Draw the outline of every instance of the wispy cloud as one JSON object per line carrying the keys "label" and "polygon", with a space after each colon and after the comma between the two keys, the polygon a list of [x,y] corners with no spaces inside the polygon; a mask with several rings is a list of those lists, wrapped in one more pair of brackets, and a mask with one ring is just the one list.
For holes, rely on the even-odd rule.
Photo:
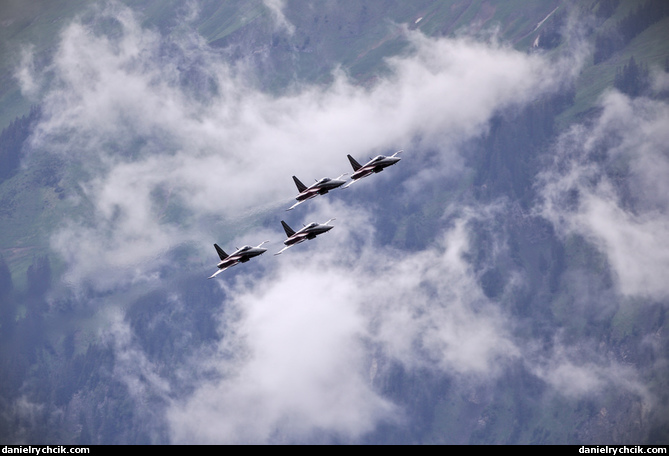
{"label": "wispy cloud", "polygon": [[[261,283],[243,283],[226,287],[232,297],[226,314],[237,316],[221,321],[223,338],[215,355],[200,362],[216,367],[220,379],[201,386],[191,395],[172,406],[168,414],[175,442],[205,442],[214,443],[311,441],[316,435],[355,439],[374,429],[382,421],[393,422],[401,418],[402,411],[375,389],[373,380],[379,366],[391,361],[400,363],[410,370],[421,367],[479,380],[497,377],[506,361],[518,357],[519,351],[512,340],[505,314],[484,297],[462,255],[469,245],[465,218],[459,220],[434,249],[415,253],[391,251],[373,244],[373,231],[362,245],[348,252],[348,240],[360,229],[358,224],[338,224],[332,232],[316,240],[319,254],[315,255],[302,245],[294,248]],[[365,215],[354,209],[325,205],[326,213],[335,209],[349,220],[364,220]]]}
{"label": "wispy cloud", "polygon": [[669,161],[667,157],[669,134],[665,127],[669,119],[669,108],[666,103],[643,98],[631,99],[617,92],[609,92],[602,100],[602,112],[592,126],[578,125],[562,136],[556,148],[558,154],[555,166],[543,173],[542,190],[545,202],[541,213],[554,223],[562,233],[578,233],[594,243],[606,256],[614,272],[619,291],[625,295],[665,299],[669,296],[669,290],[665,278],[669,271],[669,191],[667,177],[669,173]]}
{"label": "wispy cloud", "polygon": [[[228,64],[194,33],[180,40],[165,37],[141,27],[130,10],[115,4],[99,12],[98,20],[105,19],[106,34],[99,31],[95,20],[88,23],[74,22],[63,31],[50,69],[54,77],[44,88],[44,117],[34,138],[36,147],[59,152],[83,165],[82,190],[94,209],[93,220],[75,220],[54,236],[53,247],[68,258],[71,283],[88,281],[101,288],[112,287],[115,280],[131,280],[137,270],[161,263],[156,260],[165,249],[181,242],[196,242],[211,235],[196,228],[199,217],[228,217],[260,208],[278,208],[293,196],[289,175],[313,176],[336,175],[347,170],[346,152],[359,157],[412,144],[442,151],[440,164],[446,172],[453,162],[454,145],[483,132],[492,113],[505,106],[530,101],[539,94],[558,86],[560,70],[540,56],[529,56],[495,43],[482,43],[466,38],[454,40],[428,38],[415,31],[407,35],[414,51],[407,56],[389,59],[393,75],[369,89],[356,86],[340,71],[331,86],[305,86],[291,95],[271,96],[249,86],[239,69]],[[181,211],[176,223],[164,214],[166,208]],[[28,75],[36,72],[26,65],[21,71]],[[126,271],[117,276],[109,270]],[[109,276],[99,279],[102,269]]]}
{"label": "wispy cloud", "polygon": [[274,18],[277,28],[286,30],[289,34],[293,34],[295,30],[295,26],[287,20],[285,16],[283,11],[285,4],[284,0],[263,0],[264,5],[270,10]]}
{"label": "wispy cloud", "polygon": [[553,392],[560,394],[568,398],[596,397],[606,391],[614,390],[634,395],[639,398],[645,407],[649,407],[653,400],[652,396],[639,373],[633,366],[617,360],[609,353],[603,353],[586,340],[570,341],[562,331],[558,330],[553,338],[552,347],[549,351],[533,349],[531,342],[526,345],[524,354],[527,367],[535,375],[551,386]]}

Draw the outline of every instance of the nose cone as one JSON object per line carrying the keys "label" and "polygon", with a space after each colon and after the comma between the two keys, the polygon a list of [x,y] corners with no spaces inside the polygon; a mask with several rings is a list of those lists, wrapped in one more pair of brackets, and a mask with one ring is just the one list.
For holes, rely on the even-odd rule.
{"label": "nose cone", "polygon": [[327,232],[334,228],[335,227],[330,225],[326,225],[324,226],[323,227],[323,232]]}
{"label": "nose cone", "polygon": [[265,248],[261,248],[257,247],[253,249],[253,257],[261,255],[267,251],[267,249]]}
{"label": "nose cone", "polygon": [[392,164],[394,164],[400,161],[402,159],[399,157],[391,157],[392,161]]}
{"label": "nose cone", "polygon": [[332,188],[335,188],[340,187],[340,186],[345,184],[346,182],[346,181],[338,179],[334,179],[329,182],[332,184]]}

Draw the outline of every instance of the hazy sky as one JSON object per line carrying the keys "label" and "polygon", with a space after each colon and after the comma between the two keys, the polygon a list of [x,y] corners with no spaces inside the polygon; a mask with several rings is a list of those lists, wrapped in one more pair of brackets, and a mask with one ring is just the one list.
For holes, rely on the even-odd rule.
{"label": "hazy sky", "polygon": [[[409,200],[419,196],[422,185],[465,171],[460,146],[484,133],[492,116],[504,108],[524,105],[561,87],[578,69],[582,49],[557,60],[517,51],[494,39],[432,38],[406,30],[412,52],[389,60],[391,74],[368,89],[354,84],[343,71],[336,71],[332,85],[301,85],[287,94],[269,95],[252,86],[243,65],[231,65],[193,32],[169,38],[141,26],[130,9],[114,4],[98,12],[98,20],[114,18],[116,30],[108,35],[97,33],[94,23],[72,22],[62,32],[52,64],[44,71],[37,71],[28,52],[17,74],[25,93],[42,102],[44,116],[33,138],[34,147],[57,154],[80,167],[82,195],[69,197],[72,204],[91,207],[85,218],[74,219],[54,231],[50,245],[68,264],[64,279],[73,290],[107,291],[134,284],[157,285],[169,250],[184,244],[194,246],[211,264],[202,278],[213,272],[216,258],[210,243],[217,240],[224,248],[271,239],[259,278],[242,273],[217,282],[229,296],[219,322],[221,340],[207,354],[194,353],[192,365],[215,370],[215,379],[197,383],[191,395],[178,396],[133,340],[131,328],[118,310],[109,311],[109,334],[118,354],[117,373],[138,400],[150,393],[165,398],[170,437],[174,443],[247,443],[307,441],[319,432],[355,440],[383,422],[402,420],[402,409],[380,393],[374,379],[384,375],[390,359],[408,369],[431,369],[475,385],[492,381],[512,363],[521,363],[561,394],[571,397],[588,394],[609,384],[648,397],[634,370],[598,356],[594,347],[574,347],[557,332],[552,351],[539,350],[539,341],[516,336],[516,322],[481,290],[479,276],[465,258],[471,243],[471,221],[488,222],[508,210],[508,202],[443,208],[443,228],[424,250],[401,251],[379,244],[374,226],[376,205],[348,204],[330,195],[305,203],[289,215],[299,223],[337,218],[333,231],[274,258],[284,237],[280,227],[224,230],[266,213],[283,214],[295,193],[290,175],[310,179],[350,172],[345,154],[360,158],[406,149],[401,163],[346,190],[360,193],[375,180],[414,175],[396,183]],[[537,183],[543,198],[534,210],[552,222],[562,236],[577,232],[591,240],[611,262],[619,295],[667,298],[669,265],[667,205],[667,103],[634,100],[612,91],[602,98],[603,112],[593,126],[574,126],[555,144],[555,161]],[[629,207],[608,181],[607,166],[626,166],[631,174]],[[294,33],[278,1],[266,1],[283,33]],[[610,151],[606,162],[594,164],[586,158],[597,147]],[[580,196],[576,206],[562,206],[563,194],[576,188]],[[499,253],[507,249],[503,232],[495,242]],[[430,169],[420,169],[429,149],[433,154]],[[508,287],[523,286],[519,276]]]}

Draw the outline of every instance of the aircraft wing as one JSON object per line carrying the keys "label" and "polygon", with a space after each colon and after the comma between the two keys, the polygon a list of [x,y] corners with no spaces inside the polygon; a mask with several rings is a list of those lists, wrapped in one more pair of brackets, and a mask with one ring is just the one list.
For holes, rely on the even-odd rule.
{"label": "aircraft wing", "polygon": [[207,278],[210,279],[215,278],[217,275],[230,268],[238,264],[238,262],[235,262],[235,263],[220,269],[213,274],[209,277]]}
{"label": "aircraft wing", "polygon": [[286,246],[283,248],[278,252],[273,255],[276,255],[274,256],[279,255],[289,248],[297,244],[293,244],[289,246]]}
{"label": "aircraft wing", "polygon": [[345,189],[349,187],[362,178],[358,178],[358,179],[353,180],[341,188],[344,189]]}
{"label": "aircraft wing", "polygon": [[286,211],[291,210],[307,200],[301,200],[303,201],[299,201],[291,206],[290,208],[286,209]]}

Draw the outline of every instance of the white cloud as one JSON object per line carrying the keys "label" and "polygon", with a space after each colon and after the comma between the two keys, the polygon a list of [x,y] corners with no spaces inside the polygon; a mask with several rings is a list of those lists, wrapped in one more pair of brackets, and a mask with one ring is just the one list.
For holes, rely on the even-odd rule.
{"label": "white cloud", "polygon": [[532,373],[550,385],[553,391],[569,398],[595,397],[603,392],[612,390],[634,394],[647,406],[651,403],[652,398],[639,373],[633,366],[611,359],[610,353],[604,356],[591,347],[587,341],[581,340],[577,342],[567,340],[563,333],[558,331],[553,341],[553,346],[550,352],[541,351],[537,352],[528,344],[525,351],[525,358],[527,365]]}
{"label": "white cloud", "polygon": [[355,438],[373,429],[379,419],[389,419],[394,407],[371,388],[365,369],[364,342],[365,319],[358,312],[350,277],[338,270],[329,270],[325,276],[319,269],[284,269],[275,280],[247,293],[238,291],[239,297],[231,304],[240,308],[241,319],[225,329],[224,346],[234,340],[235,347],[225,347],[236,355],[230,361],[217,361],[223,379],[201,387],[181,406],[173,407],[169,414],[175,442],[243,443],[286,442],[305,440],[318,431]]}
{"label": "white cloud", "polygon": [[656,67],[651,69],[651,89],[655,92],[660,94],[669,92],[669,73]]}
{"label": "white cloud", "polygon": [[39,77],[36,75],[34,59],[34,46],[28,46],[21,49],[20,62],[14,75],[18,82],[22,92],[27,98],[32,99],[37,96],[39,86],[39,82],[35,79]]}
{"label": "white cloud", "polygon": [[[484,297],[462,255],[470,246],[465,225],[471,214],[458,221],[436,248],[414,253],[390,251],[373,244],[374,232],[363,233],[364,243],[348,252],[350,240],[362,226],[356,223],[336,224],[333,230],[311,242],[319,246],[300,244],[277,259],[276,268],[259,283],[243,281],[226,287],[230,296],[221,331],[224,336],[215,355],[199,362],[216,368],[220,379],[199,386],[194,393],[171,407],[168,415],[175,443],[288,443],[320,438],[356,439],[373,430],[380,422],[401,420],[402,410],[385,398],[374,387],[375,368],[387,361],[398,362],[411,371],[417,367],[433,369],[465,378],[484,380],[495,377],[507,361],[520,355],[508,331],[509,323],[503,312]],[[320,212],[343,211],[346,220],[365,220],[365,211],[324,204]],[[320,221],[320,213],[311,217]]]}
{"label": "white cloud", "polygon": [[285,29],[288,33],[292,35],[295,30],[295,26],[287,20],[283,12],[285,4],[284,0],[263,0],[264,5],[270,10],[274,18],[277,28],[281,29]]}
{"label": "white cloud", "polygon": [[[148,274],[161,265],[157,255],[180,243],[212,237],[199,221],[204,217],[231,220],[242,212],[280,209],[294,195],[290,175],[308,176],[337,175],[349,169],[345,153],[358,157],[400,149],[420,138],[420,145],[440,152],[430,177],[451,173],[457,145],[485,130],[488,119],[498,110],[512,104],[525,103],[561,84],[562,67],[539,56],[529,56],[497,43],[481,43],[468,38],[432,39],[415,32],[406,32],[414,50],[408,55],[389,59],[392,75],[369,89],[354,85],[341,71],[330,86],[305,86],[291,94],[269,96],[248,85],[241,69],[230,66],[194,33],[178,41],[142,28],[129,10],[115,3],[98,14],[116,24],[113,35],[99,33],[94,24],[73,23],[63,31],[50,71],[55,77],[45,86],[44,115],[34,139],[36,147],[59,152],[83,165],[82,183],[94,211],[92,222],[75,219],[53,238],[53,248],[69,259],[71,283],[89,282],[101,290],[136,277],[136,272],[116,274],[110,268],[128,272],[149,269]],[[182,209],[177,222],[164,216],[166,203],[170,210]],[[23,66],[22,73],[34,74],[30,67]],[[421,158],[414,149],[409,151],[417,161]],[[155,197],[166,193],[168,200]]]}
{"label": "white cloud", "polygon": [[170,391],[170,386],[158,373],[156,368],[137,345],[129,324],[124,319],[124,314],[118,308],[108,307],[106,314],[106,319],[108,326],[102,335],[103,341],[112,343],[115,347],[116,358],[114,365],[115,375],[127,385],[129,393],[137,400],[144,402],[150,395],[157,395],[163,397],[167,397]]}
{"label": "white cloud", "polygon": [[488,303],[480,288],[475,275],[463,257],[469,246],[469,237],[467,233],[467,218],[458,221],[453,229],[447,233],[436,248],[398,258],[394,261],[387,259],[381,262],[385,267],[374,278],[365,276],[365,283],[360,284],[361,295],[375,324],[371,336],[382,345],[385,353],[411,367],[433,367],[457,374],[483,374],[487,376],[501,366],[500,361],[518,356],[519,352],[508,333],[509,325],[501,311]]}
{"label": "white cloud", "polygon": [[28,444],[32,435],[31,431],[35,428],[37,423],[44,418],[45,412],[45,404],[33,402],[24,394],[10,402],[4,402],[3,410],[0,412],[4,421],[13,425],[13,433],[11,444]]}
{"label": "white cloud", "polygon": [[573,128],[559,140],[557,164],[542,176],[542,190],[545,200],[541,212],[558,227],[562,233],[578,233],[590,240],[605,253],[614,272],[619,291],[625,295],[633,295],[661,299],[669,298],[669,290],[665,278],[669,273],[669,152],[669,133],[666,128],[669,118],[669,107],[666,103],[641,98],[633,100],[617,92],[611,92],[602,99],[603,112],[591,128],[580,125]]}

